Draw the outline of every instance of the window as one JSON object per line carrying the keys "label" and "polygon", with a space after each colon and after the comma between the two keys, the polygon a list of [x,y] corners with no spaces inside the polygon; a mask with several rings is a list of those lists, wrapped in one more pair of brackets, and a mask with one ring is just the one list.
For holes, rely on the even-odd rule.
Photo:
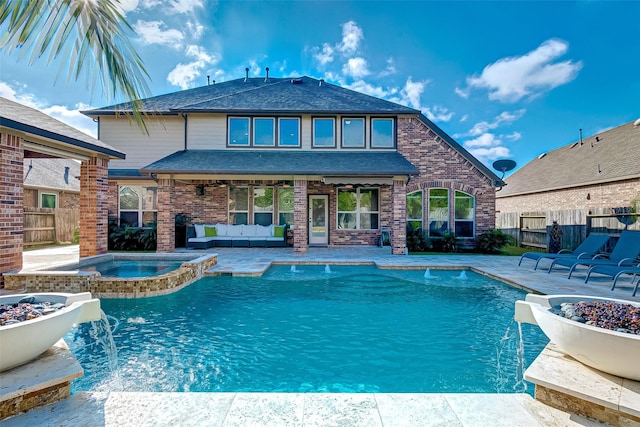
{"label": "window", "polygon": [[249,203],[248,199],[249,191],[248,187],[235,187],[229,189],[229,195],[228,199],[229,207],[228,209],[229,213],[229,224],[248,224],[248,211]]}
{"label": "window", "polygon": [[145,227],[150,226],[157,221],[157,187],[127,186],[121,186],[119,192],[119,220],[121,226],[127,225],[133,227]]}
{"label": "window", "polygon": [[296,118],[280,118],[278,122],[279,126],[279,134],[278,145],[282,147],[296,147],[300,145],[300,119]]}
{"label": "window", "polygon": [[429,229],[429,237],[441,237],[449,231],[449,189],[429,189],[429,209],[428,213]]}
{"label": "window", "polygon": [[253,193],[253,204],[254,224],[265,225],[271,225],[273,222],[273,210],[274,206],[273,199],[273,188],[269,187],[263,188],[255,187]]}
{"label": "window", "polygon": [[349,188],[338,188],[338,204],[337,229],[379,229],[379,212],[378,197],[379,190],[375,188],[359,188],[355,189]]}
{"label": "window", "polygon": [[392,148],[395,146],[394,129],[394,120],[389,118],[373,118],[371,121],[371,148]]}
{"label": "window", "polygon": [[360,118],[343,118],[342,123],[342,146],[345,147],[355,148],[364,147],[364,119]]}
{"label": "window", "polygon": [[53,193],[40,193],[40,207],[43,208],[56,208],[57,206],[57,194]]}
{"label": "window", "polygon": [[283,225],[286,224],[293,227],[294,215],[294,188],[278,188],[278,201],[279,225]]}
{"label": "window", "polygon": [[413,230],[421,230],[423,227],[423,192],[420,190],[407,194],[406,205],[407,221]]}
{"label": "window", "polygon": [[313,147],[335,147],[335,118],[313,118]]}
{"label": "window", "polygon": [[254,118],[253,135],[253,146],[275,146],[275,118]]}
{"label": "window", "polygon": [[457,191],[455,193],[455,210],[454,208],[455,215],[454,219],[455,223],[455,231],[456,237],[469,238],[474,238],[475,206],[475,199],[473,196],[463,192]]}
{"label": "window", "polygon": [[249,146],[250,143],[249,138],[249,118],[241,117],[230,117],[228,127],[228,145],[233,146]]}

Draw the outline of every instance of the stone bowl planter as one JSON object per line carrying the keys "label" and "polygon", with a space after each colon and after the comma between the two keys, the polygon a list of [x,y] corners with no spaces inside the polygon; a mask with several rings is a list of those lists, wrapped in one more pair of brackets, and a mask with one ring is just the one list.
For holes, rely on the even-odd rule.
{"label": "stone bowl planter", "polygon": [[624,300],[586,296],[564,295],[540,295],[528,294],[525,301],[516,301],[514,319],[519,322],[538,325],[548,338],[563,352],[586,365],[606,373],[633,380],[640,381],[640,335],[615,331],[578,322],[558,315],[549,310],[553,307],[559,307],[561,303],[576,303],[582,301],[608,301],[640,307],[640,303]]}
{"label": "stone bowl planter", "polygon": [[100,300],[92,298],[89,292],[77,294],[57,293],[41,293],[0,296],[0,304],[10,305],[16,303],[26,297],[33,297],[33,303],[42,303],[46,302],[63,304],[63,307],[50,314],[16,323],[0,326],[0,372],[25,364],[38,356],[48,349],[68,332],[74,324],[101,319]]}

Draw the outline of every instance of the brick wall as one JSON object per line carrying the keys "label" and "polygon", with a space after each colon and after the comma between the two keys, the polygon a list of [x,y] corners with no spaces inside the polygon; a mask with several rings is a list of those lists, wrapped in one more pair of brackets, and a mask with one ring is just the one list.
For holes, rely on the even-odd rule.
{"label": "brick wall", "polygon": [[[450,213],[449,224],[454,225],[454,203],[455,189],[475,196],[476,205],[476,235],[488,230],[495,228],[495,190],[492,186],[492,181],[470,162],[437,135],[417,118],[400,118],[398,122],[398,151],[416,166],[420,171],[419,175],[411,178],[406,191],[411,192],[421,189],[425,190],[429,188],[450,188]],[[423,217],[427,219],[427,203],[423,203],[424,210]]]}
{"label": "brick wall", "polygon": [[174,179],[159,179],[157,189],[157,201],[158,205],[157,220],[157,252],[173,252],[175,248],[175,215],[174,210],[181,205],[174,205],[173,191]]}
{"label": "brick wall", "polygon": [[[57,207],[67,209],[79,209],[80,205],[80,197],[79,193],[61,192],[45,190],[45,192],[58,194],[57,203]],[[39,207],[39,190],[31,188],[24,188],[24,207]]]}
{"label": "brick wall", "polygon": [[23,232],[23,167],[24,155],[22,139],[16,136],[4,133],[0,135],[0,287],[5,283],[1,274],[13,270],[20,270],[22,266]]}
{"label": "brick wall", "polygon": [[609,208],[630,206],[632,201],[640,199],[640,180],[632,179],[603,184],[593,185],[526,195],[502,197],[496,198],[496,208],[500,213],[515,212],[528,212],[554,210]]}
{"label": "brick wall", "polygon": [[94,157],[82,162],[80,184],[81,188],[80,197],[80,209],[82,213],[80,220],[80,258],[106,253],[108,248],[108,215],[111,204],[109,200],[109,188],[107,180],[108,166],[108,159]]}

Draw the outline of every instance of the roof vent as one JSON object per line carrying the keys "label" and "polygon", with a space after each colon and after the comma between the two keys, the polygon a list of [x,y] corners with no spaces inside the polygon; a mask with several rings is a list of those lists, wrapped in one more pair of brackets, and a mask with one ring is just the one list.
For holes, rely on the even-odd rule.
{"label": "roof vent", "polygon": [[247,82],[248,80],[249,69],[247,66],[245,69],[245,77],[244,82]]}
{"label": "roof vent", "polygon": [[540,159],[544,158],[547,154],[546,152],[541,154],[538,156],[538,159]]}
{"label": "roof vent", "polygon": [[319,86],[322,86],[324,82],[324,79],[320,79],[319,82]]}
{"label": "roof vent", "polygon": [[291,83],[294,84],[302,84],[303,82],[304,81],[300,78],[294,78],[296,79],[291,79]]}
{"label": "roof vent", "polygon": [[265,68],[266,72],[266,75],[265,82],[268,82],[269,80],[269,67],[267,67]]}
{"label": "roof vent", "polygon": [[640,126],[640,118],[638,119],[634,122],[634,126]]}

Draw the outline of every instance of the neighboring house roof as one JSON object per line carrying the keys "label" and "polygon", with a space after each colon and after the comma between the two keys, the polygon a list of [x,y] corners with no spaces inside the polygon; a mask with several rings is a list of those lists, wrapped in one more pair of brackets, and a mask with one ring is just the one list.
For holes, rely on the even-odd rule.
{"label": "neighboring house roof", "polygon": [[29,141],[42,139],[55,141],[68,146],[69,151],[76,149],[81,149],[106,155],[112,158],[125,159],[124,153],[80,131],[37,110],[7,99],[0,97],[0,128],[4,127],[12,130],[26,133],[25,140]]}
{"label": "neighboring house roof", "polygon": [[496,196],[501,197],[541,192],[629,179],[640,178],[640,121],[637,120],[583,139],[542,155],[528,163],[504,180],[507,184]]}
{"label": "neighboring house roof", "polygon": [[142,173],[188,173],[192,174],[279,175],[372,176],[413,175],[418,173],[417,168],[397,152],[347,151],[300,151],[262,150],[188,150],[177,152],[142,168]]}
{"label": "neighboring house roof", "polygon": [[[419,114],[417,110],[388,101],[305,76],[289,78],[243,78],[157,96],[142,100],[141,111],[151,113],[174,114],[186,112],[235,113],[267,113],[346,114]],[[119,112],[131,112],[130,104],[124,103],[82,112],[89,116],[115,114]]]}
{"label": "neighboring house roof", "polygon": [[33,159],[25,159],[24,164],[24,186],[27,187],[59,191],[80,192],[80,182],[78,177],[80,176],[80,163],[71,159],[35,158]]}

